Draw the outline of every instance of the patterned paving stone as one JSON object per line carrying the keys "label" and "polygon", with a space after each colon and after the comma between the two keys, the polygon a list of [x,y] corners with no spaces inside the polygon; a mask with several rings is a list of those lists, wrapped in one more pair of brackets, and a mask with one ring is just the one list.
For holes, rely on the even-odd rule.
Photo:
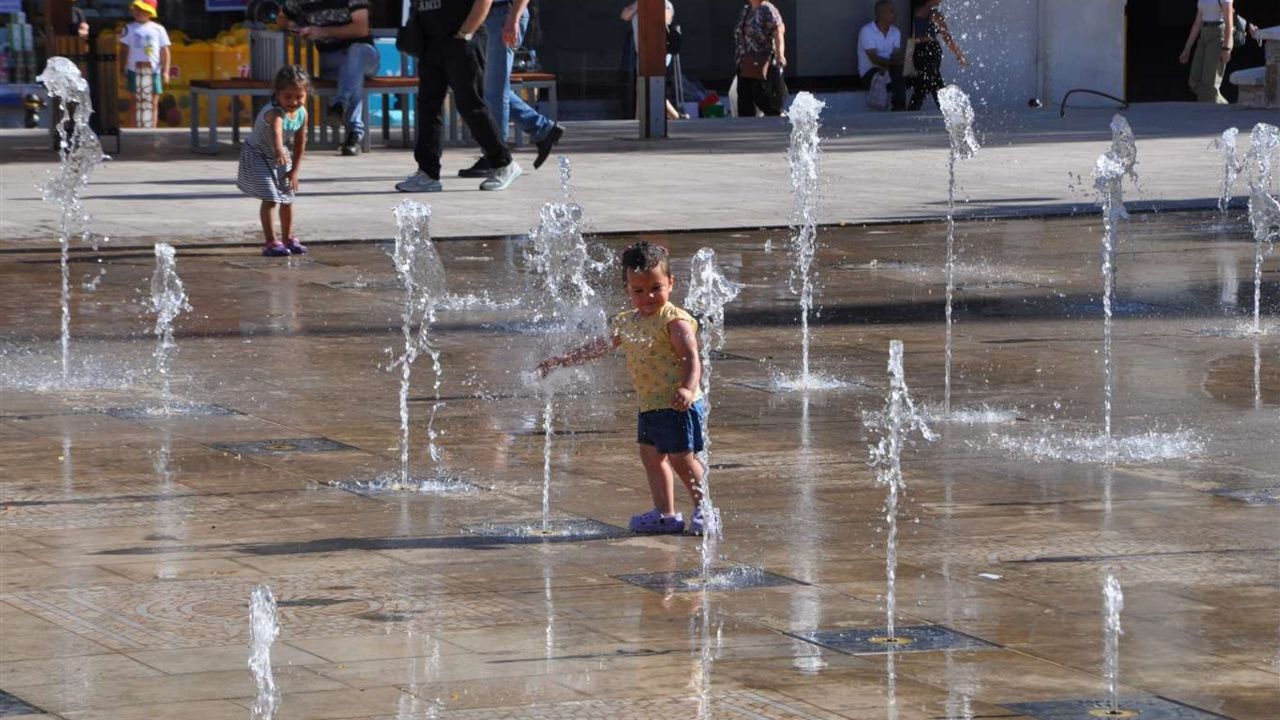
{"label": "patterned paving stone", "polygon": [[901,642],[889,643],[884,640],[887,631],[883,628],[869,629],[821,630],[789,634],[797,638],[844,653],[856,655],[884,654],[892,651],[896,653],[924,652],[940,650],[969,650],[999,647],[981,639],[943,627],[930,625],[899,627],[895,629],[895,636]]}
{"label": "patterned paving stone", "polygon": [[238,455],[283,455],[297,453],[312,453],[346,451],[358,451],[358,448],[325,438],[317,438],[270,439],[258,441],[215,443],[209,445],[214,449]]}
{"label": "patterned paving stone", "polygon": [[513,544],[524,544],[544,542],[579,542],[614,538],[630,535],[628,531],[616,526],[589,519],[553,520],[545,531],[539,519],[521,522],[484,524],[464,527],[465,531],[476,534],[495,541]]}
{"label": "patterned paving stone", "polygon": [[1121,714],[1110,714],[1106,700],[1070,700],[1003,704],[1002,707],[1038,720],[1097,720],[1101,718],[1138,718],[1142,720],[1233,720],[1226,716],[1158,697],[1125,698],[1120,701]]}
{"label": "patterned paving stone", "polygon": [[160,421],[172,416],[183,417],[210,416],[228,416],[241,414],[235,410],[215,404],[189,403],[179,403],[174,406],[174,411],[171,416],[166,416],[159,407],[139,406],[108,408],[101,411],[104,413],[121,420]]}
{"label": "patterned paving stone", "polygon": [[745,566],[714,569],[704,584],[701,570],[691,570],[659,573],[618,575],[616,579],[659,592],[697,592],[706,589],[712,591],[730,591],[766,587],[779,587],[804,584],[795,580],[753,567]]}
{"label": "patterned paving stone", "polygon": [[[699,697],[687,698],[662,698],[623,700],[596,700],[560,703],[513,708],[489,708],[465,710],[442,710],[437,716],[443,720],[664,720],[699,717]],[[779,694],[766,691],[738,691],[725,693],[711,693],[707,699],[711,716],[721,720],[843,720],[841,716]],[[390,716],[377,720],[396,720]]]}
{"label": "patterned paving stone", "polygon": [[0,717],[4,717],[30,715],[38,715],[43,713],[43,711],[35,707],[20,700],[7,692],[0,690]]}
{"label": "patterned paving stone", "polygon": [[[352,572],[333,572],[277,577],[269,585],[280,602],[282,635],[300,639],[354,636],[407,631],[410,627],[438,630],[472,630],[528,620],[530,608],[492,593],[472,592],[468,583],[434,575],[415,568]],[[166,649],[241,644],[248,641],[248,597],[256,581],[230,578],[173,583],[161,582],[127,586],[15,593],[3,598],[16,607],[115,650]]]}

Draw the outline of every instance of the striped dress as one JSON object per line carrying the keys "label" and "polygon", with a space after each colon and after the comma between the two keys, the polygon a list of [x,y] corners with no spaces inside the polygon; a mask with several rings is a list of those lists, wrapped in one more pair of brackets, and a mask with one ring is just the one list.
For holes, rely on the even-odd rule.
{"label": "striped dress", "polygon": [[[292,204],[295,196],[289,182],[289,174],[292,168],[292,141],[296,132],[306,124],[306,109],[301,107],[291,121],[281,108],[273,103],[264,107],[255,120],[253,128],[242,146],[236,186],[245,194],[263,201],[281,204]],[[274,110],[284,115],[283,134],[288,160],[287,164],[282,166],[277,164],[273,131],[267,115]]]}

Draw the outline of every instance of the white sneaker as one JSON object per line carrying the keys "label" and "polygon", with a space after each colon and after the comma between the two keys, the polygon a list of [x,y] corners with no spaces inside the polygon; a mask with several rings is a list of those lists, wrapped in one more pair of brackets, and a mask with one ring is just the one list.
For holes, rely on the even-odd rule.
{"label": "white sneaker", "polygon": [[515,179],[522,174],[522,170],[518,163],[512,160],[509,164],[503,167],[495,169],[480,185],[480,189],[484,191],[499,191],[507,189]]}
{"label": "white sneaker", "polygon": [[443,190],[442,183],[437,179],[430,178],[424,171],[417,171],[404,180],[396,184],[395,188],[399,191],[408,193],[429,192],[439,192]]}

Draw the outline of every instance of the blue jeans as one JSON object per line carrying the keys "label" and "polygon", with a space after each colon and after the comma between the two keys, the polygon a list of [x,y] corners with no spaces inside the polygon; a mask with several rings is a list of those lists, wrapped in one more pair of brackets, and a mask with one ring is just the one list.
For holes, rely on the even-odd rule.
{"label": "blue jeans", "polygon": [[356,43],[344,49],[320,53],[320,77],[337,81],[337,92],[330,101],[330,105],[340,105],[344,108],[346,130],[356,139],[363,138],[365,131],[363,123],[364,83],[366,77],[376,76],[379,69],[379,54],[372,44]]}
{"label": "blue jeans", "polygon": [[[532,108],[516,93],[511,89],[510,80],[515,48],[508,47],[503,41],[502,30],[510,14],[511,2],[494,3],[485,22],[488,38],[485,78],[485,98],[496,123],[500,137],[506,138],[508,125],[511,119],[536,142],[546,137],[551,131],[555,123]],[[518,24],[518,43],[523,41],[529,18],[527,10],[522,15]]]}

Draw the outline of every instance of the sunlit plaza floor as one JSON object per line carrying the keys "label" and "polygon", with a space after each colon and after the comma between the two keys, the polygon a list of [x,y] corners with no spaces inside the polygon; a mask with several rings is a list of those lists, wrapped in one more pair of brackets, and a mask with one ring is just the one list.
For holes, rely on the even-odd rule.
{"label": "sunlit plaza floor", "polygon": [[[398,373],[386,370],[400,339],[401,294],[384,244],[315,245],[304,259],[268,260],[247,247],[180,249],[177,262],[194,310],[178,318],[174,394],[201,411],[162,419],[140,412],[159,403],[147,295],[153,260],[149,250],[74,254],[70,386],[59,380],[57,251],[7,253],[0,261],[0,622],[0,716],[40,713],[59,718],[247,718],[256,689],[246,666],[250,591],[265,582],[279,601],[281,632],[273,653],[282,699],[276,718],[665,718],[785,719],[1086,718],[1108,694],[1103,669],[1103,576],[1113,572],[1125,591],[1119,673],[1121,705],[1145,718],[1275,720],[1280,714],[1280,330],[1256,336],[1239,331],[1253,305],[1253,246],[1241,214],[1135,214],[1119,250],[1115,335],[1115,437],[1139,447],[1147,436],[1177,440],[1150,463],[1137,454],[1106,463],[1083,442],[1102,434],[1102,309],[1098,218],[961,223],[953,404],[978,423],[934,421],[939,438],[905,448],[897,624],[925,634],[946,629],[955,646],[839,647],[814,631],[881,631],[885,626],[885,496],[866,460],[877,435],[865,416],[884,407],[889,340],[905,341],[907,381],[917,402],[936,408],[943,399],[942,223],[822,230],[818,260],[821,310],[813,320],[812,366],[845,386],[807,393],[779,391],[771,379],[799,371],[799,325],[784,231],[669,234],[681,299],[695,249],[713,246],[728,276],[746,287],[727,312],[727,342],[712,362],[711,492],[725,519],[718,567],[748,566],[747,582],[705,591],[638,576],[696,570],[702,561],[697,537],[628,535],[570,542],[509,542],[475,532],[489,523],[532,523],[542,515],[542,402],[521,378],[539,360],[519,240],[452,240],[438,244],[453,296],[432,330],[443,368],[437,405],[429,359],[417,363],[409,402],[415,472],[433,471],[425,450],[430,421],[447,473],[468,483],[444,493],[372,492],[334,483],[373,479],[398,467]],[[552,448],[551,517],[620,527],[650,504],[634,445],[634,399],[619,360],[609,359],[556,407]],[[1280,279],[1273,260],[1263,277],[1264,320],[1276,316]],[[634,238],[611,235],[599,241],[616,250]]]}

